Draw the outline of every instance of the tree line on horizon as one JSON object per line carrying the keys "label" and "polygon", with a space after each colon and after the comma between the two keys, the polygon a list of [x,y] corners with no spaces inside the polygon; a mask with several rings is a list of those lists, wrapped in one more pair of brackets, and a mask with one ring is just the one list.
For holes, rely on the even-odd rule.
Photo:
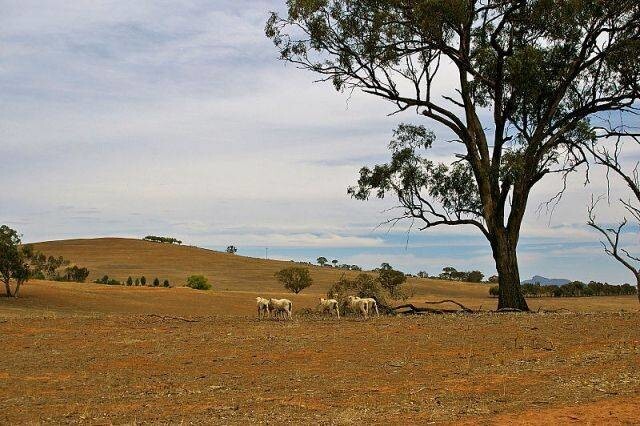
{"label": "tree line on horizon", "polygon": [[173,244],[177,244],[181,245],[182,241],[172,237],[157,236],[149,235],[143,238],[144,241],[146,241],[164,243]]}
{"label": "tree line on horizon", "polygon": [[[569,283],[561,285],[542,285],[538,283],[528,283],[522,284],[523,294],[527,297],[583,297],[606,296],[616,296],[637,295],[637,288],[627,283],[620,285],[615,285],[593,281],[586,284],[580,281],[574,281]],[[498,293],[498,286],[492,286],[489,290],[490,296],[497,297]]]}
{"label": "tree line on horizon", "polygon": [[[139,286],[147,286],[147,278],[144,276],[134,278],[130,276],[125,280],[121,281],[110,277],[107,274],[102,277],[95,280],[94,283],[100,284],[111,285]],[[170,283],[168,279],[163,280],[162,283],[158,277],[149,282],[149,287],[170,287]]]}

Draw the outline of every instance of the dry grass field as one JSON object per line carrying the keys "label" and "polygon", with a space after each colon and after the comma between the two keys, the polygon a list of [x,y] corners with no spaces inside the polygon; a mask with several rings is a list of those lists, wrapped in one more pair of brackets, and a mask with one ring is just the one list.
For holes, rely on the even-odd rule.
{"label": "dry grass field", "polygon": [[[410,424],[448,423],[465,424],[638,424],[640,420],[640,316],[636,297],[615,297],[531,300],[530,305],[541,313],[521,314],[426,315],[418,317],[345,318],[339,321],[317,315],[296,315],[291,322],[255,319],[254,296],[284,295],[272,274],[289,263],[247,258],[188,247],[171,246],[126,239],[101,239],[40,243],[36,248],[50,254],[63,256],[92,271],[91,280],[105,274],[119,279],[139,275],[169,279],[178,286],[193,272],[207,275],[215,287],[207,293],[182,287],[165,289],[35,281],[25,284],[21,299],[0,298],[0,338],[3,356],[0,366],[0,424],[49,423],[118,424],[179,423],[239,424],[256,423],[350,424],[355,423]],[[412,279],[409,284],[415,288],[414,303],[452,297],[474,308],[495,309],[495,300],[487,297],[487,285]],[[314,306],[316,300],[342,272],[313,266],[314,286],[299,295],[287,295],[294,301],[294,311]]]}

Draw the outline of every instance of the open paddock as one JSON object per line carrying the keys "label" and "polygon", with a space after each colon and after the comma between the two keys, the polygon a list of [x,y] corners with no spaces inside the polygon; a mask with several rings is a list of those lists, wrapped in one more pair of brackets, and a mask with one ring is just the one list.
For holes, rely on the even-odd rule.
{"label": "open paddock", "polygon": [[[290,297],[294,303],[294,321],[256,320],[255,315],[255,292],[200,292],[184,288],[168,289],[112,287],[89,284],[34,282],[25,286],[24,298],[13,300],[0,297],[0,339],[3,345],[3,362],[0,366],[0,423],[113,423],[178,422],[243,424],[249,422],[277,423],[282,421],[334,424],[360,423],[364,421],[423,424],[430,422],[585,422],[634,423],[640,411],[640,316],[635,298],[627,298],[626,311],[525,314],[428,315],[409,317],[382,317],[374,319],[295,317],[295,309],[314,306],[317,293]],[[482,301],[472,299],[466,302],[477,308]],[[591,298],[608,299],[611,306],[622,303],[614,298]],[[491,308],[492,299],[486,298],[486,308]]]}

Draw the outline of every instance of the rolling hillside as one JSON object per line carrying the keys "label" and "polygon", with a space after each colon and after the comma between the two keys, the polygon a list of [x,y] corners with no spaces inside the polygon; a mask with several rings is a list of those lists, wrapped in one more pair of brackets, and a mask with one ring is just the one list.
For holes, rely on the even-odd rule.
{"label": "rolling hillside", "polygon": [[[65,240],[35,243],[35,248],[49,255],[62,256],[81,266],[87,267],[91,272],[88,282],[104,275],[123,280],[130,276],[146,276],[149,281],[158,276],[161,280],[169,279],[174,286],[184,285],[187,276],[194,274],[202,274],[208,277],[216,290],[237,291],[281,291],[282,287],[274,278],[275,272],[294,263],[285,261],[269,260],[245,257],[200,248],[156,243],[133,239],[115,238]],[[426,295],[471,298],[479,297],[485,299],[487,295],[487,285],[424,279],[410,278],[407,283],[416,289],[416,295]],[[344,273],[350,276],[356,276],[357,272],[339,270],[327,267],[308,266],[315,284],[308,291],[316,294],[323,293]]]}

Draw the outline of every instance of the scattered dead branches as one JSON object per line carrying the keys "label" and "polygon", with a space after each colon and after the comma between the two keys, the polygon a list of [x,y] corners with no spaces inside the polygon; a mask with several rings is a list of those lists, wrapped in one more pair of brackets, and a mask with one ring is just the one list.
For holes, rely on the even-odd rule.
{"label": "scattered dead branches", "polygon": [[187,318],[179,316],[166,316],[155,314],[150,314],[149,317],[154,317],[159,318],[162,320],[178,320],[191,323],[200,322],[200,320],[199,319],[195,319]]}

